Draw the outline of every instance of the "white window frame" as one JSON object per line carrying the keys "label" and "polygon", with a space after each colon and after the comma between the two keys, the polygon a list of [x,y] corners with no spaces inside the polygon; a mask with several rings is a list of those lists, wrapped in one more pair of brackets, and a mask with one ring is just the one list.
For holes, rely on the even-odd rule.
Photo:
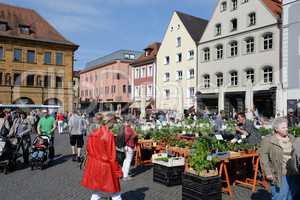
{"label": "white window frame", "polygon": [[268,50],[273,49],[274,42],[273,41],[273,33],[267,33],[263,35],[263,48],[264,50]]}
{"label": "white window frame", "polygon": [[193,87],[189,87],[188,92],[188,96],[189,98],[193,98],[195,95],[195,88]]}
{"label": "white window frame", "polygon": [[246,78],[247,82],[250,78],[252,84],[253,83],[255,82],[255,73],[254,69],[250,68],[246,70]]}
{"label": "white window frame", "polygon": [[215,26],[215,36],[220,36],[222,33],[222,27],[221,23],[217,23]]}
{"label": "white window frame", "polygon": [[165,66],[166,65],[170,64],[170,56],[165,56],[164,61]]}
{"label": "white window frame", "polygon": [[210,49],[211,48],[207,47],[203,49],[203,59],[206,63],[207,62],[210,60]]}
{"label": "white window frame", "polygon": [[223,49],[224,49],[222,44],[218,44],[216,47],[216,59],[219,59],[217,60],[222,59],[223,59],[224,53]]}
{"label": "white window frame", "polygon": [[255,39],[252,37],[247,38],[245,39],[246,47],[246,53],[249,54],[254,53],[255,49]]}
{"label": "white window frame", "polygon": [[147,75],[148,77],[152,77],[153,75],[153,66],[151,65],[147,67]]}
{"label": "white window frame", "polygon": [[176,63],[178,63],[182,62],[182,53],[177,53],[176,56]]}
{"label": "white window frame", "polygon": [[194,50],[189,50],[187,55],[187,59],[190,60],[194,59],[194,54],[195,56]]}
{"label": "white window frame", "polygon": [[272,83],[273,81],[273,67],[269,66],[267,66],[263,68],[263,77],[264,83],[269,84],[267,83]]}
{"label": "white window frame", "polygon": [[[236,18],[234,18],[230,20],[231,26],[231,32],[237,31],[238,29],[238,19]],[[236,23],[236,27],[234,27],[234,22],[233,24],[234,20]]]}
{"label": "white window frame", "polygon": [[183,78],[183,71],[182,70],[178,70],[176,73],[176,80],[182,80]]}
{"label": "white window frame", "polygon": [[166,89],[164,90],[165,92],[165,97],[166,99],[170,99],[170,89]]}
{"label": "white window frame", "polygon": [[238,86],[238,72],[237,71],[233,71],[231,72],[230,73],[230,85],[233,86]]}
{"label": "white window frame", "polygon": [[223,86],[224,82],[222,81],[224,81],[224,77],[223,73],[219,72],[221,73],[217,73],[216,75],[217,87]]}
{"label": "white window frame", "polygon": [[248,14],[249,23],[248,21],[250,27],[251,26],[252,26],[256,24],[256,13],[254,12],[252,12]]}
{"label": "white window frame", "polygon": [[230,57],[234,57],[238,55],[238,42],[236,41],[231,41],[230,44]]}
{"label": "white window frame", "polygon": [[[195,77],[195,70],[193,69],[189,69],[188,72],[189,75],[189,79],[194,79]],[[194,71],[193,72],[193,73],[190,72]]]}
{"label": "white window frame", "polygon": [[149,97],[153,96],[153,86],[151,85],[147,85],[147,96]]}
{"label": "white window frame", "polygon": [[220,11],[223,12],[227,10],[227,3],[228,2],[225,1],[221,2],[220,7]]}
{"label": "white window frame", "polygon": [[237,10],[237,6],[238,2],[237,0],[231,0],[232,10],[233,12],[233,10]]}
{"label": "white window frame", "polygon": [[203,80],[204,88],[210,88],[210,75],[209,74],[205,74],[204,76],[203,74]]}

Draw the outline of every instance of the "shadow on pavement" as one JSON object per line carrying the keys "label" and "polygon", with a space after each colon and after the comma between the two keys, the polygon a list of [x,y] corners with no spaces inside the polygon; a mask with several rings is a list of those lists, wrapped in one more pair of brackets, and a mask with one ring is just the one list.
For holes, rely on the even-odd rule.
{"label": "shadow on pavement", "polygon": [[145,172],[153,168],[151,167],[153,166],[138,166],[138,167],[131,169],[130,174],[132,176],[136,176]]}
{"label": "shadow on pavement", "polygon": [[49,162],[48,165],[46,165],[45,169],[50,168],[54,166],[59,165],[67,161],[72,158],[72,155],[71,154],[67,155],[57,154],[59,155],[56,155],[52,162]]}
{"label": "shadow on pavement", "polygon": [[141,187],[143,188],[139,188],[133,191],[129,191],[123,194],[122,193],[122,198],[124,198],[124,200],[144,200],[145,198],[145,192],[150,189],[147,187]]}
{"label": "shadow on pavement", "polygon": [[259,189],[259,190],[251,195],[251,200],[270,200],[272,199],[271,195],[268,191],[261,189]]}

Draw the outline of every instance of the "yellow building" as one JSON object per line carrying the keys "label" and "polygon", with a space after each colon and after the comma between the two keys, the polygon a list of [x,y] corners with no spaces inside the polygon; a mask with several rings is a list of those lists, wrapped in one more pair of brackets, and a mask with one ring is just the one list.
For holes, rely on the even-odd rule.
{"label": "yellow building", "polygon": [[72,81],[73,69],[74,51],[78,49],[78,46],[67,40],[59,33],[44,19],[38,14],[34,10],[17,7],[4,4],[0,4],[0,104],[34,104],[57,105],[61,105],[64,111],[71,111],[73,107],[73,88]]}

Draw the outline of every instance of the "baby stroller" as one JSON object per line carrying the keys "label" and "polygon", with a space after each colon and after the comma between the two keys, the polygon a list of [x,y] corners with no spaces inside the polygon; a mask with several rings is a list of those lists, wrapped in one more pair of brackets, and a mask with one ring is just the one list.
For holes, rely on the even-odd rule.
{"label": "baby stroller", "polygon": [[49,137],[45,135],[40,135],[42,136],[38,136],[34,139],[32,148],[31,157],[31,170],[33,170],[36,168],[43,170],[41,169],[43,169],[45,165],[43,164],[47,161],[48,155],[48,154],[50,139]]}
{"label": "baby stroller", "polygon": [[14,170],[16,165],[16,160],[23,155],[19,153],[18,154],[19,147],[19,143],[17,138],[11,138],[0,136],[0,170],[6,174],[10,171]]}

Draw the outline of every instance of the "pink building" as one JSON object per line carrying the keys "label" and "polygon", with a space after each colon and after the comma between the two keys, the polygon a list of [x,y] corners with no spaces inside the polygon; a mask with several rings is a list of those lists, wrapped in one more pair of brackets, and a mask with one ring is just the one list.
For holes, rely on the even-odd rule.
{"label": "pink building", "polygon": [[141,52],[124,50],[120,50],[106,56],[97,59],[88,63],[87,64],[85,69],[81,71],[80,76],[80,93],[81,103],[82,109],[88,109],[88,111],[116,111],[119,104],[121,108],[126,110],[127,105],[131,102],[131,94],[132,90],[131,81],[131,69],[130,65],[135,59],[141,55]]}

